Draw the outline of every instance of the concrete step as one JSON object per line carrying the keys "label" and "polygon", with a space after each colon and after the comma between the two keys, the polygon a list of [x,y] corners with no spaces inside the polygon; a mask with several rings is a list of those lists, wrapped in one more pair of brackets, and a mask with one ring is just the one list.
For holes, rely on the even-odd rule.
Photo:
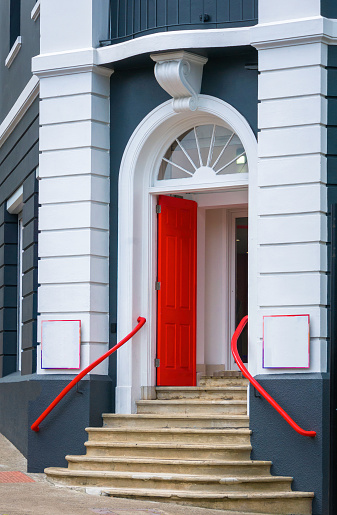
{"label": "concrete step", "polygon": [[176,443],[143,443],[100,441],[89,441],[85,443],[88,456],[111,456],[120,457],[124,456],[135,457],[141,457],[165,459],[178,459],[182,460],[189,459],[196,459],[200,460],[204,459],[241,460],[250,460],[251,445],[239,444],[241,445],[195,444],[191,445]]}
{"label": "concrete step", "polygon": [[168,416],[164,414],[142,414],[130,415],[108,414],[103,414],[103,427],[135,427],[139,428],[146,427],[154,428],[167,427],[176,428],[180,427],[191,428],[230,428],[232,427],[249,428],[249,417],[246,415],[220,415],[216,414],[212,416],[205,414],[200,414],[196,416],[189,414],[172,414]]}
{"label": "concrete step", "polygon": [[151,489],[185,491],[194,492],[207,491],[207,493],[220,493],[263,492],[287,492],[291,491],[291,487],[292,477],[287,477],[267,476],[234,478],[217,476],[201,475],[170,474],[158,473],[136,472],[96,471],[70,470],[65,468],[47,468],[44,473],[56,484],[76,486],[83,486],[83,485],[95,487],[134,488],[140,489],[145,488]]}
{"label": "concrete step", "polygon": [[143,400],[137,401],[137,413],[168,414],[174,413],[187,414],[207,414],[210,416],[214,414],[236,414],[247,415],[247,402],[244,400],[214,400],[194,399],[186,400]]}
{"label": "concrete step", "polygon": [[312,515],[312,503],[313,493],[301,492],[296,492],[256,493],[230,493],[226,494],[218,493],[199,492],[155,490],[143,489],[126,489],[110,488],[102,490],[106,494],[115,497],[120,497],[141,500],[150,500],[160,502],[167,502],[185,505],[192,505],[207,508],[235,511],[241,515],[246,515],[251,512],[262,515]]}
{"label": "concrete step", "polygon": [[241,376],[240,377],[230,376],[200,376],[198,383],[198,387],[226,387],[237,386],[235,387],[243,386],[247,387],[249,383],[247,379]]}
{"label": "concrete step", "polygon": [[243,460],[239,461],[221,460],[192,460],[170,459],[137,458],[123,457],[98,457],[84,455],[86,456],[66,456],[69,470],[96,470],[119,471],[138,472],[196,474],[199,475],[216,475],[233,477],[264,476],[270,476],[271,461],[259,461]]}
{"label": "concrete step", "polygon": [[228,444],[232,445],[241,444],[250,444],[250,439],[251,431],[248,429],[206,429],[184,428],[105,428],[86,428],[88,435],[90,441],[99,441],[139,443],[142,442],[165,443],[204,444]]}
{"label": "concrete step", "polygon": [[156,387],[156,393],[157,399],[161,400],[184,399],[204,399],[208,400],[212,399],[233,400],[247,400],[247,386],[229,386],[225,387]]}

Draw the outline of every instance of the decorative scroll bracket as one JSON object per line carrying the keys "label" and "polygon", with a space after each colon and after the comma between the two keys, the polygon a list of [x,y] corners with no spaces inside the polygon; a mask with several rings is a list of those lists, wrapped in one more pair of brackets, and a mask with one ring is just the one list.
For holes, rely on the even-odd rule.
{"label": "decorative scroll bracket", "polygon": [[168,52],[151,55],[152,60],[156,62],[155,69],[155,76],[158,83],[167,93],[173,97],[173,108],[175,112],[194,111],[198,108],[198,96],[200,92],[202,79],[203,67],[209,59],[198,55],[183,51],[176,52]]}

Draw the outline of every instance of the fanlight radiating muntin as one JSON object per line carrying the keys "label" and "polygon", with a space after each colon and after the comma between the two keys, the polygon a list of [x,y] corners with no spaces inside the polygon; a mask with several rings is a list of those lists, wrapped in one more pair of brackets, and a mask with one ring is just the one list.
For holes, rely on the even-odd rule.
{"label": "fanlight radiating muntin", "polygon": [[213,124],[195,126],[182,134],[172,143],[162,159],[157,180],[184,179],[193,179],[197,181],[211,180],[216,176],[248,172],[246,153],[240,140],[235,132],[225,127]]}

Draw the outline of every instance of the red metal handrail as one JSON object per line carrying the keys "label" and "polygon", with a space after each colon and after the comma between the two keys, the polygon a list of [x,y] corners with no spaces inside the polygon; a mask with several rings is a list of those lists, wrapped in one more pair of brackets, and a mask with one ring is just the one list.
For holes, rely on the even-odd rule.
{"label": "red metal handrail", "polygon": [[32,425],[31,428],[33,431],[38,432],[39,430],[39,425],[53,409],[72,388],[88,373],[119,348],[125,343],[133,337],[142,327],[145,323],[146,319],[142,317],[138,317],[137,321],[138,323],[136,327],[123,339],[117,344],[103,355],[82,371],[68,384],[48,407]]}
{"label": "red metal handrail", "polygon": [[271,405],[287,422],[296,432],[302,435],[312,437],[316,437],[316,432],[303,430],[284,410],[262,387],[251,375],[246,368],[243,363],[239,355],[237,348],[237,341],[241,333],[246,325],[248,321],[248,316],[245,316],[241,321],[235,331],[232,338],[231,343],[231,348],[234,359],[243,374],[263,397],[268,401]]}

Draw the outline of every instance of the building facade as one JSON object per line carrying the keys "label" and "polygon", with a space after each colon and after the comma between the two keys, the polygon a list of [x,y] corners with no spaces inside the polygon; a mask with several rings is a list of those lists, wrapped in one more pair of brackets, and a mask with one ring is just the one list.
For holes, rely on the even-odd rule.
{"label": "building facade", "polygon": [[[254,459],[272,459],[273,473],[294,476],[294,489],[315,491],[313,514],[328,514],[330,413],[329,383],[331,235],[331,207],[336,201],[336,127],[337,8],[332,0],[255,0],[152,2],[72,0],[23,2],[8,0],[1,5],[0,122],[1,295],[0,430],[27,456],[30,471],[40,471],[46,466],[63,465],[66,453],[82,453],[86,425],[100,425],[101,412],[134,413],[137,399],[153,397],[155,385],[168,383],[164,368],[177,367],[176,384],[195,385],[198,375],[237,369],[230,352],[230,339],[240,319],[248,313],[249,327],[240,344],[240,353],[249,370],[299,424],[318,433],[314,440],[297,435],[251,387],[249,407]],[[81,321],[80,369],[88,365],[131,331],[140,315],[148,321],[132,341],[92,372],[46,422],[40,433],[31,433],[29,426],[77,372],[67,361],[79,347],[75,337],[64,352],[64,366],[58,364],[56,351],[44,365],[48,344],[57,349],[57,341],[43,332],[44,322],[57,320],[55,335],[65,321]],[[181,233],[166,233],[160,222],[160,207],[171,201],[182,206]],[[179,303],[175,317],[192,310],[178,327],[169,318],[171,291],[164,288],[179,276]],[[308,361],[308,330],[299,314],[310,318],[309,355]],[[193,232],[184,208],[192,205]],[[189,348],[182,353],[182,342],[189,341]]]}

